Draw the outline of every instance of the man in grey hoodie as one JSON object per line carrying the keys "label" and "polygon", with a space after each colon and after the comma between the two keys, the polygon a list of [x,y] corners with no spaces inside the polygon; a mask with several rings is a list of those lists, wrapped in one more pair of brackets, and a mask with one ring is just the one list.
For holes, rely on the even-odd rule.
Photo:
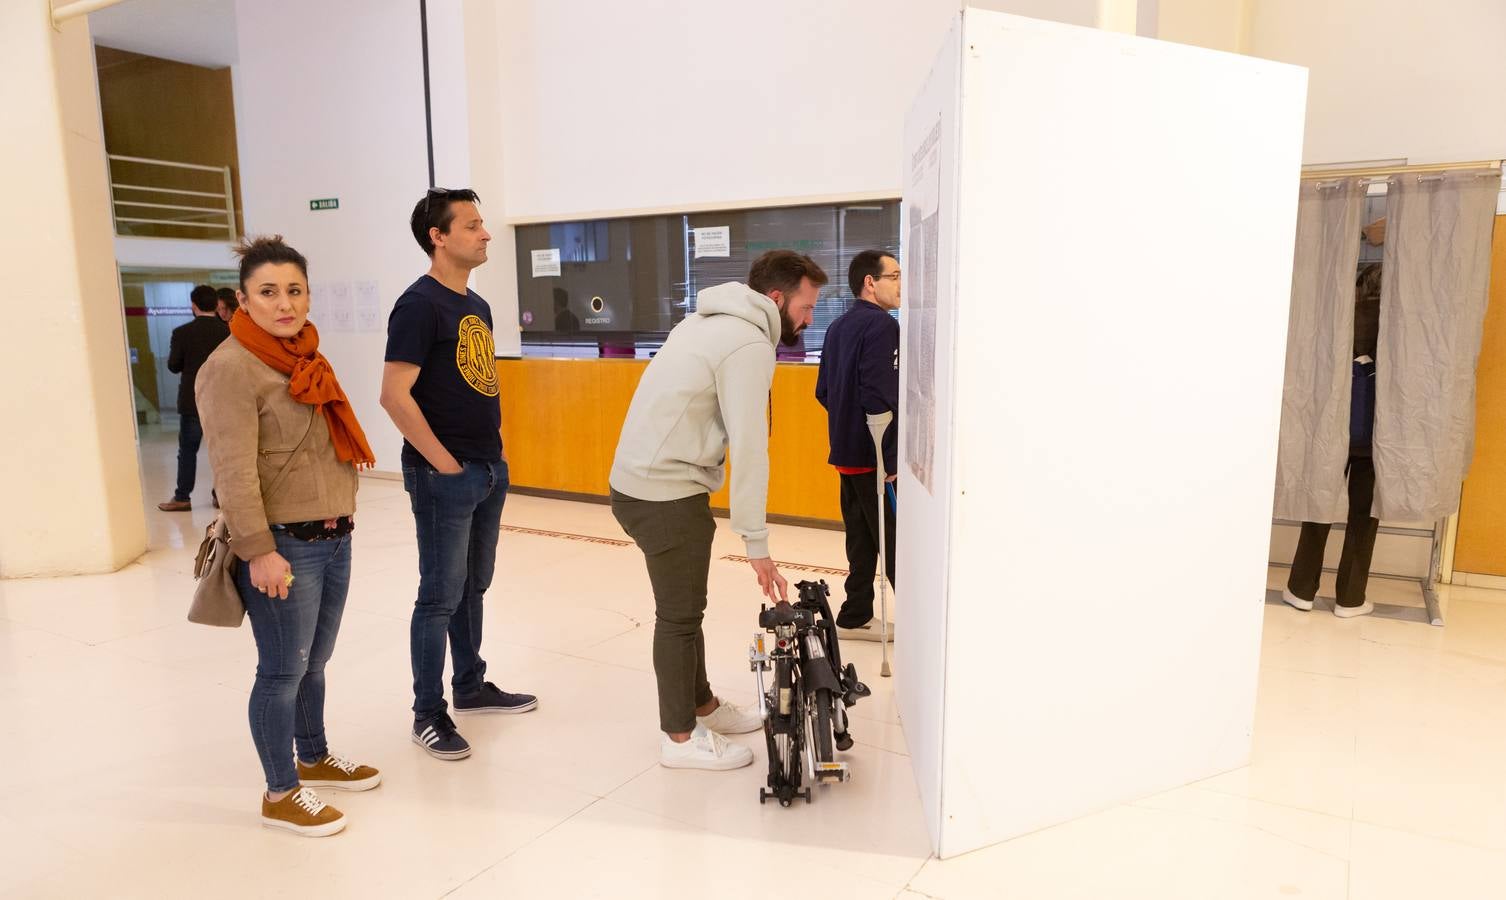
{"label": "man in grey hoodie", "polygon": [[715,527],[709,506],[709,495],[721,488],[729,448],[732,457],[731,524],[745,542],[747,556],[765,596],[776,602],[787,599],[787,584],[770,557],[766,519],[769,421],[766,417],[778,343],[793,345],[810,320],[827,276],[811,258],[784,249],[763,254],[752,266],[747,284],[727,283],[698,292],[695,313],[675,327],[644,373],[626,416],[610,476],[613,514],[644,554],[657,606],[653,653],[660,707],[661,766],[725,771],[750,764],[754,757],[748,748],[726,741],[723,734],[752,732],[762,726],[757,713],[717,699],[708,684],[702,628]]}

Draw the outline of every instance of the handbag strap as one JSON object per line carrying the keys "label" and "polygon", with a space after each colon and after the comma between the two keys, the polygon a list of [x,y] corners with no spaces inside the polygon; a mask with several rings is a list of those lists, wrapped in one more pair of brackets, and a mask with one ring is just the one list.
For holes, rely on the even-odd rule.
{"label": "handbag strap", "polygon": [[269,495],[273,494],[281,485],[289,473],[298,454],[306,444],[312,432],[315,419],[319,414],[319,408],[311,405],[311,413],[309,422],[304,434],[289,456],[287,461],[263,493]]}
{"label": "handbag strap", "polygon": [[[315,419],[319,414],[318,406],[311,408],[310,420],[303,436],[290,454],[289,458],[265,490],[264,495],[270,495],[280,486],[291,470],[295,458],[306,444],[312,432]],[[228,543],[230,539],[228,524],[222,511],[206,530],[206,535],[199,554],[200,559],[196,561],[196,570],[202,566],[201,560],[206,556],[206,549],[217,535],[223,530],[223,539]]]}

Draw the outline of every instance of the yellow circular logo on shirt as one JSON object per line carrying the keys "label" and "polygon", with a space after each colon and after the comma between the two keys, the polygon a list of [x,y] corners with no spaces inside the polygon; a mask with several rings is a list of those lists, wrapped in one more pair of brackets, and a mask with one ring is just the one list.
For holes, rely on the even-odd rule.
{"label": "yellow circular logo on shirt", "polygon": [[457,368],[469,386],[483,395],[494,397],[499,395],[499,385],[495,362],[494,341],[490,331],[482,319],[474,315],[467,315],[460,321],[458,329],[456,357]]}

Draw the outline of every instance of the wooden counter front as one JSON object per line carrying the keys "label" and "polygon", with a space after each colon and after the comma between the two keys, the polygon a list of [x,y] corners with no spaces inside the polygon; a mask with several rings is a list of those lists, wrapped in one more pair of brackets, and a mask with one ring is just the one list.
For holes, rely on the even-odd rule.
{"label": "wooden counter front", "polygon": [[[519,360],[498,360],[503,427],[512,483],[523,488],[607,497],[608,478],[619,434],[634,392],[648,361],[634,360],[524,358]],[[817,370],[814,365],[779,364],[773,381],[770,456],[769,514],[795,518],[840,522],[838,476],[826,462],[829,451],[825,412],[813,397]],[[727,509],[728,500],[726,488],[711,497],[713,507]]]}
{"label": "wooden counter front", "polygon": [[1476,374],[1476,428],[1473,462],[1463,487],[1454,568],[1467,573],[1506,576],[1506,216],[1497,216],[1494,227],[1490,292]]}

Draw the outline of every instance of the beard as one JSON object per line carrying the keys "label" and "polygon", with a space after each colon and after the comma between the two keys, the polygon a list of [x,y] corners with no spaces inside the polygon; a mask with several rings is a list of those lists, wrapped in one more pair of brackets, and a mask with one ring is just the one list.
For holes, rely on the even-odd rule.
{"label": "beard", "polygon": [[787,347],[795,347],[805,326],[797,324],[789,317],[786,308],[780,308],[781,331],[780,343]]}

